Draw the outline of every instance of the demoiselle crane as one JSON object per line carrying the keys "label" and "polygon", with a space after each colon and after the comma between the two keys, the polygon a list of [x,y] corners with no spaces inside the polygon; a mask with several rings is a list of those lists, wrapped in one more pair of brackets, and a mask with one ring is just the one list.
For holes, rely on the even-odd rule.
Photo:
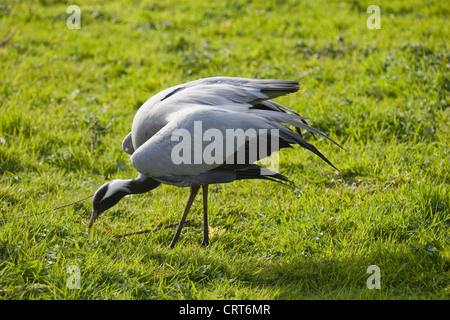
{"label": "demoiselle crane", "polygon": [[300,82],[283,80],[253,79],[230,77],[211,77],[190,82],[166,89],[147,100],[139,109],[134,118],[131,131],[122,142],[123,150],[131,155],[131,163],[139,173],[137,179],[123,180],[113,180],[101,186],[93,196],[93,209],[88,228],[90,229],[100,214],[117,203],[126,195],[148,192],[163,183],[183,187],[190,187],[190,194],[179,224],[170,246],[173,248],[178,239],[188,212],[201,185],[203,196],[203,246],[208,244],[207,200],[209,184],[224,183],[246,179],[263,179],[281,182],[290,182],[286,177],[254,163],[281,149],[297,144],[309,150],[334,167],[315,147],[304,140],[301,134],[302,129],[324,136],[340,147],[337,143],[322,132],[308,125],[307,118],[269,99],[298,91]]}

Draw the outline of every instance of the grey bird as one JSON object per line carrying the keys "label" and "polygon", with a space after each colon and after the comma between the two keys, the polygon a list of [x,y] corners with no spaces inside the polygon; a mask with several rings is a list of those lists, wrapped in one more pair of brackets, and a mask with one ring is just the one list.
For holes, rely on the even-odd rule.
{"label": "grey bird", "polygon": [[[190,82],[169,88],[153,96],[140,107],[134,118],[131,131],[122,142],[123,150],[131,156],[131,163],[139,173],[137,179],[123,180],[112,180],[99,188],[93,198],[93,209],[88,228],[90,229],[100,214],[116,204],[126,195],[148,192],[163,183],[183,187],[190,187],[190,194],[179,224],[169,247],[173,247],[178,239],[187,215],[196,195],[201,187],[203,192],[203,246],[209,243],[207,201],[209,184],[225,183],[247,179],[263,179],[286,183],[291,183],[287,177],[256,164],[256,161],[264,158],[281,149],[298,145],[310,151],[335,168],[313,145],[305,141],[301,133],[302,129],[323,136],[342,148],[339,144],[320,131],[306,124],[308,119],[270,99],[298,91],[300,83],[296,81],[229,77],[211,77]],[[235,136],[227,136],[231,131]],[[179,147],[183,143],[184,148]]]}

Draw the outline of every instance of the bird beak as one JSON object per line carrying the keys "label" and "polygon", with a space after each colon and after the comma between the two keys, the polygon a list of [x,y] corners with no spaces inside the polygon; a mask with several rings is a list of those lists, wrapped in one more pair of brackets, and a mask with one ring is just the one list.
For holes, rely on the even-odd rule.
{"label": "bird beak", "polygon": [[88,228],[88,230],[90,230],[94,222],[98,216],[98,214],[94,211],[93,210],[91,217],[89,221]]}

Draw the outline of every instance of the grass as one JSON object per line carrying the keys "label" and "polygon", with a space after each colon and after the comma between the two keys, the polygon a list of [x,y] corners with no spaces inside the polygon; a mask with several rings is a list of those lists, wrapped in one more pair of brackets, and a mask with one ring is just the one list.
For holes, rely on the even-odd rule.
{"label": "grass", "polygon": [[[0,228],[0,298],[5,299],[449,299],[449,109],[450,95],[449,4],[437,1],[380,1],[381,29],[369,30],[366,25],[368,1],[261,1],[253,4],[246,1],[126,1],[119,3],[99,1],[7,1],[0,4],[0,39],[17,27],[15,35],[0,48],[0,201],[0,219],[9,219]],[[201,219],[186,226],[175,249],[168,249],[174,229],[116,239],[113,235],[157,227],[178,221],[189,190],[164,185],[147,195],[129,196],[99,218],[91,232],[86,230],[92,204],[88,201],[38,216],[23,218],[19,216],[50,209],[92,194],[106,179],[131,178],[137,175],[119,144],[129,131],[134,114],[145,100],[164,88],[198,78],[218,75],[301,80],[302,91],[276,100],[315,120],[313,124],[344,146],[342,151],[323,138],[313,142],[341,171],[337,172],[306,150],[285,150],[280,157],[280,171],[296,183],[296,189],[264,181],[239,182],[215,186],[210,193],[210,247],[201,248]],[[73,3],[81,8],[81,29],[67,29],[67,7]],[[369,265],[380,266],[382,288],[370,290],[366,285]],[[69,265],[79,267],[81,289],[69,289]],[[201,197],[197,198],[189,217],[201,216]]]}

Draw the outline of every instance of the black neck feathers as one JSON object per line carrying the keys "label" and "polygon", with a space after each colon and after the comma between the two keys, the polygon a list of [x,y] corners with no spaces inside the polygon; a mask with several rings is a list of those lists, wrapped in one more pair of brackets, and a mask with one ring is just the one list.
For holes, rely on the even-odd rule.
{"label": "black neck feathers", "polygon": [[145,176],[141,174],[139,174],[139,175],[136,179],[130,180],[129,184],[129,188],[132,194],[136,194],[143,193],[147,192],[159,186],[160,182],[153,179]]}

